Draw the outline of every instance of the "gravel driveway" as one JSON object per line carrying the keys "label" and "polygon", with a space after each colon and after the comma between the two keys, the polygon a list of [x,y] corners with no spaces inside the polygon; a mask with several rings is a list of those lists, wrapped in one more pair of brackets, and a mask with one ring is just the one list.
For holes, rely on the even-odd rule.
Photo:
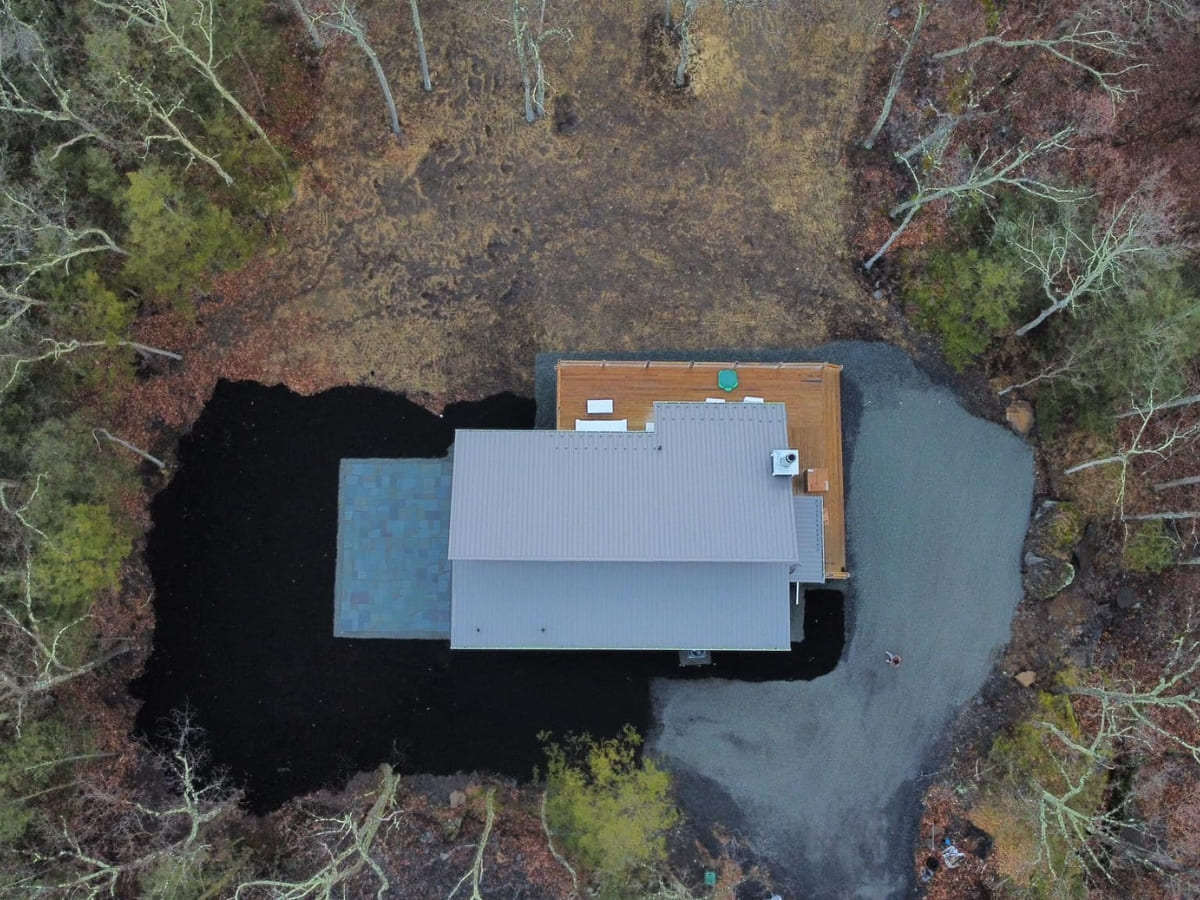
{"label": "gravel driveway", "polygon": [[[791,898],[891,898],[911,895],[916,883],[911,863],[919,811],[918,774],[935,767],[934,746],[958,709],[979,691],[1009,633],[1010,621],[1020,594],[1020,549],[1029,514],[1033,482],[1031,451],[1006,429],[967,414],[949,391],[932,383],[902,351],[884,345],[838,344],[817,349],[811,357],[842,363],[848,482],[848,531],[851,578],[847,583],[847,645],[835,671],[812,682],[744,683],[718,680],[654,682],[652,698],[656,726],[649,749],[677,774],[682,804],[694,820],[719,819],[740,828],[769,860]],[[885,662],[886,650],[903,655],[903,665],[893,670]]]}

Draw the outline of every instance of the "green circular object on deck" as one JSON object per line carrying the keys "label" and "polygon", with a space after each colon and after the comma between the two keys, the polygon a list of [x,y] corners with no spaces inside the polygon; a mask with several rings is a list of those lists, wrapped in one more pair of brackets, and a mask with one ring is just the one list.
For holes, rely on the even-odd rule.
{"label": "green circular object on deck", "polygon": [[731,392],[737,387],[739,382],[737,372],[732,369],[724,369],[719,371],[717,381],[718,386],[723,390],[727,392]]}

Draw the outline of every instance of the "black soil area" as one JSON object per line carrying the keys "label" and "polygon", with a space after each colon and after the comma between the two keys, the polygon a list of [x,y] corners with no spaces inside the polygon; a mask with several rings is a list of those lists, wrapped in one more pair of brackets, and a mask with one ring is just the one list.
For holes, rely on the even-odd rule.
{"label": "black soil area", "polygon": [[807,601],[804,642],[785,654],[717,654],[713,668],[680,670],[672,653],[515,653],[450,651],[446,642],[336,639],[332,635],[338,464],[345,457],[435,457],[445,455],[456,427],[533,427],[534,403],[508,394],[447,408],[440,418],[399,396],[368,388],[342,388],[305,398],[279,387],[221,382],[193,430],[180,444],[178,473],[153,503],[147,557],[156,587],[155,650],[133,693],[144,702],[137,729],[152,740],[171,711],[187,708],[205,730],[212,759],[246,789],[249,805],[260,811],[388,760],[405,771],[441,774],[480,770],[527,778],[540,758],[538,731],[612,734],[628,722],[644,734],[649,726],[649,679],[656,676],[810,680],[834,668],[844,640],[841,594],[825,591]]}

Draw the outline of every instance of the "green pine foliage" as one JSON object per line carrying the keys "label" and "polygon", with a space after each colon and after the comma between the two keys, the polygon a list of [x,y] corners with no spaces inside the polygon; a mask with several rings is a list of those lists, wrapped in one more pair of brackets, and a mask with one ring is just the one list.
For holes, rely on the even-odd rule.
{"label": "green pine foliage", "polygon": [[215,274],[244,262],[257,246],[258,230],[237,223],[229,211],[189,191],[179,173],[152,163],[128,175],[129,184],[122,198],[128,232],[126,241],[130,254],[122,273],[123,281],[140,294],[167,300],[188,309],[195,294],[204,292]]}
{"label": "green pine foliage", "polygon": [[100,340],[113,342],[124,338],[132,321],[134,312],[133,298],[126,294],[119,294],[110,288],[101,274],[94,268],[76,267],[71,274],[48,291],[50,316],[57,331],[83,341]]}
{"label": "green pine foliage", "polygon": [[132,541],[116,519],[109,506],[98,504],[74,504],[64,511],[60,527],[47,535],[50,539],[39,547],[32,559],[32,581],[35,601],[42,615],[64,624],[86,612],[98,593],[115,589],[119,584],[120,565],[132,550]]}
{"label": "green pine foliage", "polygon": [[42,530],[57,528],[64,519],[63,511],[70,505],[96,503],[115,505],[120,492],[131,487],[133,470],[128,457],[114,453],[98,444],[87,421],[78,415],[45,420],[28,434],[21,470],[42,477],[37,499],[30,511],[34,521]]}
{"label": "green pine foliage", "polygon": [[37,489],[28,511],[28,521],[46,536],[33,540],[31,565],[33,596],[37,612],[62,625],[86,613],[95,594],[118,587],[120,566],[132,548],[132,526],[115,512],[118,493],[129,488],[133,470],[127,459],[99,446],[82,418],[45,420],[28,434],[21,470],[31,473],[27,481]]}
{"label": "green pine foliage", "polygon": [[905,297],[917,309],[919,323],[941,335],[946,360],[955,368],[961,370],[972,364],[977,364],[996,338],[1013,326],[1013,314],[1020,306],[1029,286],[1028,276],[1020,260],[1002,247],[984,246],[933,250],[922,268],[910,270],[905,280]]}
{"label": "green pine foliage", "polygon": [[233,185],[223,189],[222,194],[234,216],[243,222],[252,223],[251,229],[255,241],[260,243],[263,237],[258,223],[265,216],[283,209],[292,200],[292,185],[286,173],[282,172],[279,159],[265,143],[256,139],[235,114],[227,110],[221,110],[206,121],[205,131],[210,145],[222,147],[221,160],[223,165],[236,180]]}
{"label": "green pine foliage", "polygon": [[643,880],[666,860],[666,834],[680,822],[680,814],[672,800],[670,776],[648,759],[637,759],[641,738],[631,726],[626,726],[617,737],[597,740],[588,735],[571,735],[561,744],[539,735],[545,743],[547,800],[546,815],[553,831],[561,837],[567,850],[592,877],[603,897],[638,896]]}
{"label": "green pine foliage", "polygon": [[1179,266],[1157,266],[1133,271],[1109,302],[1089,304],[1073,316],[1063,316],[1034,338],[1032,356],[1038,368],[1050,368],[1065,356],[1074,357],[1073,367],[1045,389],[1056,405],[1069,411],[1074,424],[1097,431],[1109,427],[1114,409],[1126,409],[1152,396],[1161,400],[1184,390],[1189,366],[1200,356],[1200,293],[1187,269]]}

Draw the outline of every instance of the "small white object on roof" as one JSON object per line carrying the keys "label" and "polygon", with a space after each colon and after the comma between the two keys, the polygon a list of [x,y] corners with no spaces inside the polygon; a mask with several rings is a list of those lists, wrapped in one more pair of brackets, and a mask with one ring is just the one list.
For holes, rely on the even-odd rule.
{"label": "small white object on roof", "polygon": [[764,403],[765,401],[764,397],[750,396],[746,396],[742,399],[744,403]]}
{"label": "small white object on roof", "polygon": [[777,476],[794,476],[799,474],[799,455],[797,450],[790,448],[785,449],[779,449],[771,451],[772,473]]}
{"label": "small white object on roof", "polygon": [[645,423],[645,432],[655,432],[655,424],[652,420]]}
{"label": "small white object on roof", "polygon": [[727,401],[723,398],[719,398],[707,397],[705,402],[710,403],[724,403]]}
{"label": "small white object on roof", "polygon": [[590,432],[623,432],[627,431],[627,419],[611,420],[595,420],[575,419],[575,431]]}
{"label": "small white object on roof", "polygon": [[613,413],[614,407],[614,403],[612,399],[587,399],[587,412],[589,415],[596,414],[609,414]]}

